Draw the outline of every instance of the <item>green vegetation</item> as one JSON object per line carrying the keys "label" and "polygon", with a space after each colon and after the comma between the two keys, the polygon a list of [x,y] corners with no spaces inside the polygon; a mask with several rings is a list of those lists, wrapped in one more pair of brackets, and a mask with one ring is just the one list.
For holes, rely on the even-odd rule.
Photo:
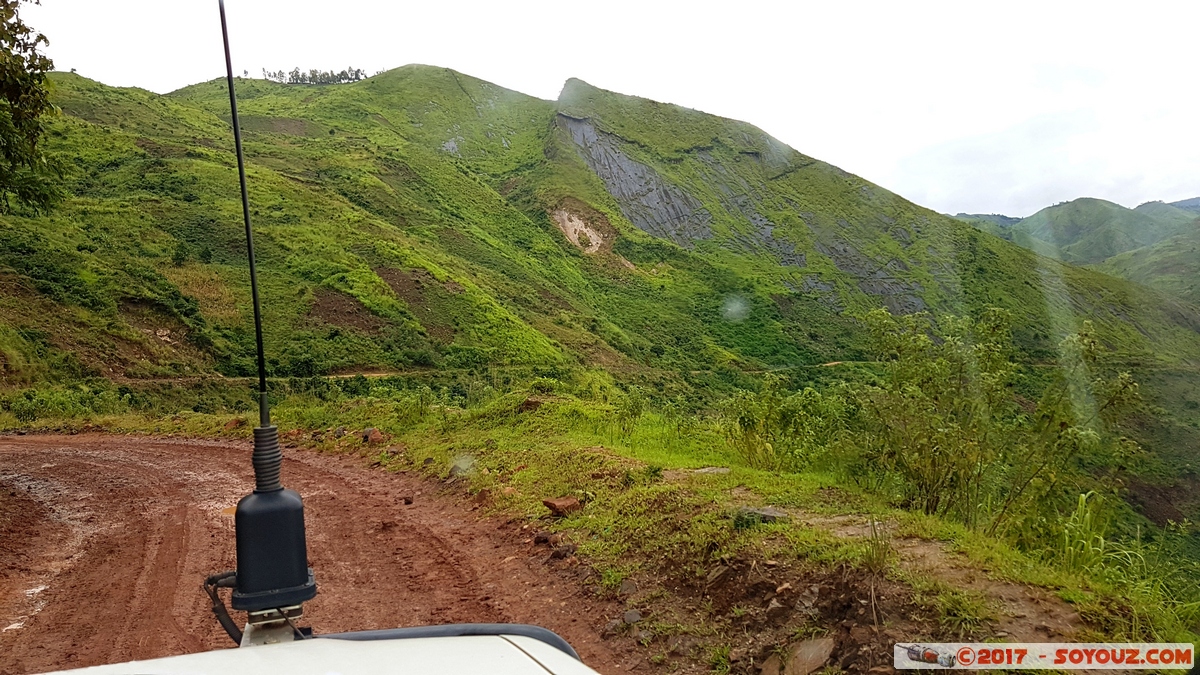
{"label": "green vegetation", "polygon": [[[653,567],[694,579],[719,560],[771,556],[825,568],[841,565],[894,576],[897,553],[878,536],[858,541],[800,523],[738,519],[736,507],[773,505],[799,512],[869,514],[945,543],[1001,577],[1053,587],[1110,636],[1185,638],[1195,628],[1197,592],[1185,581],[1199,550],[1190,524],[1152,523],[1126,503],[1128,481],[1164,486],[1189,475],[1200,436],[1200,310],[1155,290],[1045,257],[935,213],[783,145],[749,125],[568,82],[558,103],[534,99],[446,69],[411,66],[337,86],[238,80],[276,419],[289,438],[329,450],[361,450],[361,438],[336,432],[374,427],[393,437],[376,459],[384,466],[455,478],[508,514],[541,515],[543,497],[575,495],[586,507],[560,522],[612,588],[626,575]],[[98,427],[162,433],[247,434],[225,424],[252,407],[253,333],[224,81],[201,83],[164,96],[54,73],[53,97],[64,113],[49,122],[45,146],[66,163],[68,197],[54,213],[6,215],[0,227],[0,427],[28,429]],[[989,615],[979,598],[928,585],[927,606],[948,633],[968,633]],[[603,239],[588,253],[563,235],[565,213]],[[1196,502],[1183,497],[1173,508],[1194,517]],[[729,473],[694,473],[709,465]]]}
{"label": "green vegetation", "polygon": [[26,25],[19,16],[19,8],[24,0],[1,0],[0,5],[0,211],[11,212],[15,206],[37,211],[46,209],[63,197],[54,179],[62,169],[54,157],[45,153],[41,144],[46,117],[54,112],[47,84],[47,73],[53,69],[53,62],[39,51],[40,46],[48,44],[47,38]]}
{"label": "green vegetation", "polygon": [[[955,217],[981,230],[1019,244],[1042,255],[1079,264],[1096,264],[1101,270],[1114,275],[1152,285],[1156,278],[1150,273],[1125,272],[1132,262],[1111,266],[1106,263],[1129,252],[1136,253],[1144,262],[1147,257],[1154,258],[1161,254],[1146,255],[1147,250],[1171,251],[1180,243],[1170,244],[1176,236],[1190,237],[1200,230],[1195,209],[1190,206],[1192,200],[1170,204],[1150,201],[1132,210],[1100,199],[1083,198],[1045,208],[1024,220],[1001,215],[959,214]],[[1169,291],[1176,290],[1172,282],[1159,287]]]}
{"label": "green vegetation", "polygon": [[958,214],[956,218],[986,232],[1018,244],[1047,257],[1088,264],[1098,271],[1157,289],[1170,296],[1194,305],[1200,303],[1200,289],[1195,281],[1200,275],[1200,256],[1196,250],[1200,237],[1200,222],[1195,199],[1172,203],[1148,202],[1132,210],[1098,199],[1079,199],[1047,208],[1024,220],[1000,215]]}
{"label": "green vegetation", "polygon": [[263,78],[272,82],[291,84],[341,84],[360,81],[366,77],[366,73],[360,69],[350,67],[341,71],[324,71],[313,69],[303,73],[298,67],[289,72],[281,70],[273,72],[263,69]]}
{"label": "green vegetation", "polygon": [[1195,223],[1190,232],[1165,239],[1155,244],[1116,255],[1095,266],[1100,271],[1154,288],[1195,305],[1200,305],[1200,223]]}
{"label": "green vegetation", "polygon": [[[521,371],[509,386],[493,387],[495,373],[276,380],[272,384],[273,413],[285,440],[337,451],[365,452],[384,468],[423,472],[433,478],[457,481],[499,511],[537,518],[546,496],[576,496],[585,507],[554,526],[571,537],[599,571],[600,587],[613,590],[629,575],[671,569],[686,582],[704,577],[713,564],[741,557],[794,561],[818,569],[845,566],[904,580],[946,637],[969,635],[996,616],[982,592],[899,570],[900,556],[880,522],[899,522],[899,534],[939,539],[1000,578],[1049,586],[1076,605],[1097,636],[1126,639],[1188,640],[1200,619],[1200,568],[1189,523],[1154,529],[1120,499],[1119,473],[1138,452],[1112,428],[1137,388],[1125,374],[1092,380],[1078,378],[1085,364],[1100,374],[1105,356],[1086,330],[1066,340],[1079,365],[1063,371],[1031,413],[1016,412],[1004,393],[1022,368],[1009,359],[1002,314],[991,312],[977,322],[944,320],[948,333],[931,341],[920,317],[893,318],[883,310],[869,316],[879,371],[839,382],[819,397],[811,388],[787,395],[776,378],[757,392],[738,391],[721,410],[692,409],[616,385],[602,371],[561,371],[554,377]],[[205,387],[164,385],[38,388],[13,393],[0,400],[0,429],[100,428],[156,433],[246,436],[249,425],[228,425],[229,411],[252,408],[252,381],[237,389],[217,380]],[[749,502],[813,514],[862,513],[871,520],[869,535],[844,539],[801,522],[742,521],[735,507]],[[741,420],[769,410],[790,409],[772,436],[780,448],[805,448],[803,468],[756,467],[764,455],[744,455],[744,442],[728,430],[765,428]],[[390,437],[385,446],[365,445],[357,429],[378,428]],[[811,420],[833,409],[841,422],[831,427]],[[815,427],[828,434],[824,443],[803,444]],[[961,395],[963,387],[992,388],[979,397]],[[729,472],[695,471],[707,466],[729,466]],[[881,442],[885,427],[898,437]]]}
{"label": "green vegetation", "polygon": [[1100,199],[1083,198],[1049,207],[1012,226],[1013,240],[1036,250],[1034,242],[1024,240],[1025,236],[1058,252],[1055,256],[1067,261],[1086,264],[1097,263],[1123,252],[1150,245],[1190,229],[1196,218],[1196,214],[1159,202],[1150,202],[1131,210]]}

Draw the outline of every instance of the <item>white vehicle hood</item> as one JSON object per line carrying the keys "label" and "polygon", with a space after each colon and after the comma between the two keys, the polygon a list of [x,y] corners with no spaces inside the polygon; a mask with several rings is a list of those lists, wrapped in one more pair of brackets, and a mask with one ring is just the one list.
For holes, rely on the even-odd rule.
{"label": "white vehicle hood", "polygon": [[542,675],[598,675],[594,671],[558,649],[536,639],[520,636],[487,636],[413,638],[371,641],[352,641],[333,639],[314,639],[278,644],[215,651],[63,671],[75,675],[327,675],[431,675],[435,674]]}

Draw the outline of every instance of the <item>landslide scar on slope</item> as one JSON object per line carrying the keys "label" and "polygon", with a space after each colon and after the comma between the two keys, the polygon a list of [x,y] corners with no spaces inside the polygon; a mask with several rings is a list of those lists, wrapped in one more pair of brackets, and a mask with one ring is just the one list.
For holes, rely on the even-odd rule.
{"label": "landslide scar on slope", "polygon": [[599,251],[604,240],[601,234],[584,221],[580,216],[564,209],[558,209],[551,214],[554,222],[567,238],[575,245],[587,253],[595,253]]}
{"label": "landslide scar on slope", "polygon": [[591,254],[611,251],[616,232],[604,215],[579,200],[568,198],[563,201],[550,214],[553,221],[558,228],[571,243],[585,252]]}

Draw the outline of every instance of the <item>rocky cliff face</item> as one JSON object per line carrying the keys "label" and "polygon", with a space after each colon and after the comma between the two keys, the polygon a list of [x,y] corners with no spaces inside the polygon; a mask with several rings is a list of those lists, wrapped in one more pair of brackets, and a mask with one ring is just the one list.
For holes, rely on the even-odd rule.
{"label": "rocky cliff face", "polygon": [[[759,256],[777,261],[781,269],[809,269],[809,255],[788,235],[789,231],[764,214],[773,211],[772,177],[783,176],[812,162],[793,161],[794,152],[765,135],[767,152],[742,152],[738,158],[747,166],[734,168],[706,146],[684,150],[676,160],[699,177],[699,184],[677,185],[653,167],[630,156],[637,144],[603,129],[591,118],[559,111],[556,124],[566,131],[577,153],[602,182],[627,219],[642,231],[692,250],[699,241],[714,240],[721,248],[740,255]],[[896,257],[879,259],[864,253],[846,238],[853,228],[847,220],[837,218],[832,227],[813,227],[810,222],[820,220],[812,212],[800,212],[797,219],[804,226],[814,252],[850,278],[857,289],[898,315],[926,310],[922,284],[904,277],[910,266]],[[816,297],[842,309],[833,285],[812,272],[799,281],[788,281],[784,287]],[[710,209],[692,190],[717,201]],[[787,199],[785,209],[803,211],[795,200]],[[727,224],[718,233],[713,226],[717,220]],[[577,82],[576,90],[587,85]]]}
{"label": "rocky cliff face", "polygon": [[678,187],[664,180],[651,168],[629,157],[621,148],[621,141],[611,134],[598,130],[590,120],[559,114],[558,123],[566,129],[588,167],[600,177],[610,194],[617,200],[624,216],[635,226],[647,233],[689,248],[698,240],[712,238],[711,222],[712,216],[699,201]]}

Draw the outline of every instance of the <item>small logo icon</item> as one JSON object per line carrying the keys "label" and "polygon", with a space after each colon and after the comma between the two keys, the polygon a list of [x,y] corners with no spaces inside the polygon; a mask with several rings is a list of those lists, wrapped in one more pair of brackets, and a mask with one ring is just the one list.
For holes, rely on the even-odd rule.
{"label": "small logo icon", "polygon": [[[909,660],[920,663],[935,664],[943,667],[950,668],[954,666],[956,662],[955,655],[917,644],[903,647]],[[960,657],[962,653],[960,649]]]}

